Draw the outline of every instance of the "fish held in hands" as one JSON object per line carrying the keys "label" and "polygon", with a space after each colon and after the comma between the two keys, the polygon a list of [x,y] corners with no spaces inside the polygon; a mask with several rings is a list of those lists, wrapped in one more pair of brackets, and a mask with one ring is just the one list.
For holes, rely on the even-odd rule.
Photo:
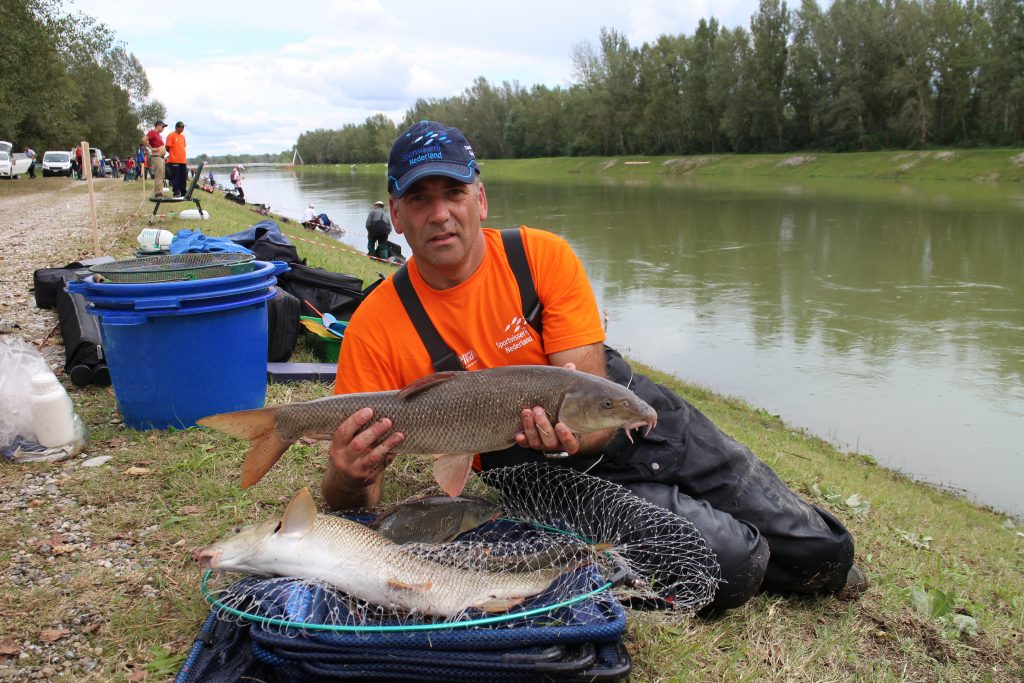
{"label": "fish held in hands", "polygon": [[522,431],[521,410],[538,406],[544,407],[553,422],[560,421],[579,434],[620,427],[629,430],[644,426],[651,429],[657,422],[657,412],[628,389],[609,380],[567,368],[548,366],[512,366],[469,372],[444,372],[431,374],[413,382],[401,390],[348,394],[258,409],[220,414],[203,418],[197,423],[253,442],[242,469],[242,488],[247,488],[262,479],[294,441],[307,434],[332,434],[345,419],[366,406],[373,410],[374,419],[389,418],[393,427],[382,439],[398,431],[406,438],[393,450],[400,454],[414,453],[435,455],[433,475],[446,494],[456,496],[462,491],[470,473],[473,455],[503,449],[514,443],[514,435]]}
{"label": "fish held in hands", "polygon": [[195,557],[203,568],[220,572],[229,571],[265,576],[285,576],[325,582],[352,596],[374,604],[401,610],[444,617],[455,617],[469,609],[478,609],[485,612],[503,612],[546,589],[556,577],[575,567],[563,565],[531,571],[501,572],[463,569],[419,556],[361,524],[339,517],[318,514],[309,490],[304,488],[292,498],[282,518],[247,527],[228,537],[196,552]]}

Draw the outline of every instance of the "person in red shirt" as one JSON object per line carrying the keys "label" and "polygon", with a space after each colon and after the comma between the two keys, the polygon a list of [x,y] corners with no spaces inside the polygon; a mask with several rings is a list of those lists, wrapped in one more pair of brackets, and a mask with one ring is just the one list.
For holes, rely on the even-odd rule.
{"label": "person in red shirt", "polygon": [[154,122],[154,127],[143,136],[141,143],[148,153],[150,167],[154,177],[154,196],[159,197],[163,196],[163,190],[165,170],[166,149],[162,134],[167,125],[161,120]]}
{"label": "person in red shirt", "polygon": [[167,155],[166,164],[168,177],[174,197],[181,197],[185,195],[187,182],[187,165],[186,140],[183,134],[185,126],[184,122],[178,121],[175,125],[175,130],[166,137],[166,146]]}
{"label": "person in red shirt", "polygon": [[[648,433],[613,430],[578,436],[537,407],[521,411],[522,430],[507,451],[479,454],[482,469],[528,461],[583,470],[622,485],[637,496],[688,519],[699,530],[719,561],[722,581],[709,611],[737,607],[760,590],[788,593],[857,593],[866,588],[866,579],[854,562],[853,538],[836,518],[804,501],[746,447],[719,430],[705,415],[672,391],[633,371],[620,355],[607,347],[596,300],[581,262],[563,238],[523,226],[518,229],[542,311],[537,329],[526,319],[517,282],[499,232],[481,226],[488,215],[487,196],[471,146],[458,129],[423,120],[401,135],[392,147],[387,171],[393,229],[407,239],[413,254],[406,264],[409,282],[433,325],[465,371],[523,363],[568,366],[624,384],[658,411],[658,424]],[[375,289],[351,316],[340,352],[335,392],[350,393],[396,389],[434,371],[432,360],[400,298],[392,276]],[[363,408],[342,423],[334,433],[321,491],[331,508],[369,507],[379,502],[383,475],[403,437],[386,417],[375,420],[371,408]],[[544,453],[561,451],[570,456],[550,462]]]}

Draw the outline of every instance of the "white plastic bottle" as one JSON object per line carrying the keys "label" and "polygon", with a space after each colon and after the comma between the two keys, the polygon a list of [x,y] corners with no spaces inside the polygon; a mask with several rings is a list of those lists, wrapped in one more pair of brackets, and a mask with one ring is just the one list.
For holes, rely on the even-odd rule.
{"label": "white plastic bottle", "polygon": [[42,372],[33,376],[31,380],[30,410],[37,443],[48,448],[60,447],[72,442],[75,437],[74,412],[72,402],[66,391],[53,374],[48,372]]}
{"label": "white plastic bottle", "polygon": [[139,244],[141,249],[148,252],[163,251],[169,251],[171,243],[174,237],[173,233],[167,230],[152,228],[146,228],[141,231],[137,238]]}

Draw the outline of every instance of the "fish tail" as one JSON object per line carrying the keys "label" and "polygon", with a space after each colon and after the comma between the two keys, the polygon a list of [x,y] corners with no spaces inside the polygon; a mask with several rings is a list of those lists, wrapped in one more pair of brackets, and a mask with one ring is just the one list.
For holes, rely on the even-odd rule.
{"label": "fish tail", "polygon": [[258,482],[273,466],[294,441],[288,441],[281,438],[277,429],[277,407],[240,411],[209,416],[196,422],[200,425],[213,428],[236,437],[252,441],[252,443],[242,468],[242,488],[247,488]]}

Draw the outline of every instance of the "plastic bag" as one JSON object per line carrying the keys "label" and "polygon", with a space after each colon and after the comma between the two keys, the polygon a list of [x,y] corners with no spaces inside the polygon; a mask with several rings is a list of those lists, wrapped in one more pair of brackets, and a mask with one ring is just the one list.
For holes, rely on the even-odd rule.
{"label": "plastic bag", "polygon": [[45,360],[33,347],[16,338],[0,337],[0,455],[18,462],[65,460],[80,453],[87,443],[87,429],[77,413],[72,415],[74,437],[67,443],[56,447],[46,448],[35,442],[38,437],[33,421],[32,402],[32,377],[43,373],[53,375]]}
{"label": "plastic bag", "polygon": [[32,390],[30,377],[41,372],[50,372],[48,365],[41,355],[33,347],[17,338],[0,337],[0,447],[12,444],[19,435],[33,441],[36,436],[32,421],[29,400]]}

